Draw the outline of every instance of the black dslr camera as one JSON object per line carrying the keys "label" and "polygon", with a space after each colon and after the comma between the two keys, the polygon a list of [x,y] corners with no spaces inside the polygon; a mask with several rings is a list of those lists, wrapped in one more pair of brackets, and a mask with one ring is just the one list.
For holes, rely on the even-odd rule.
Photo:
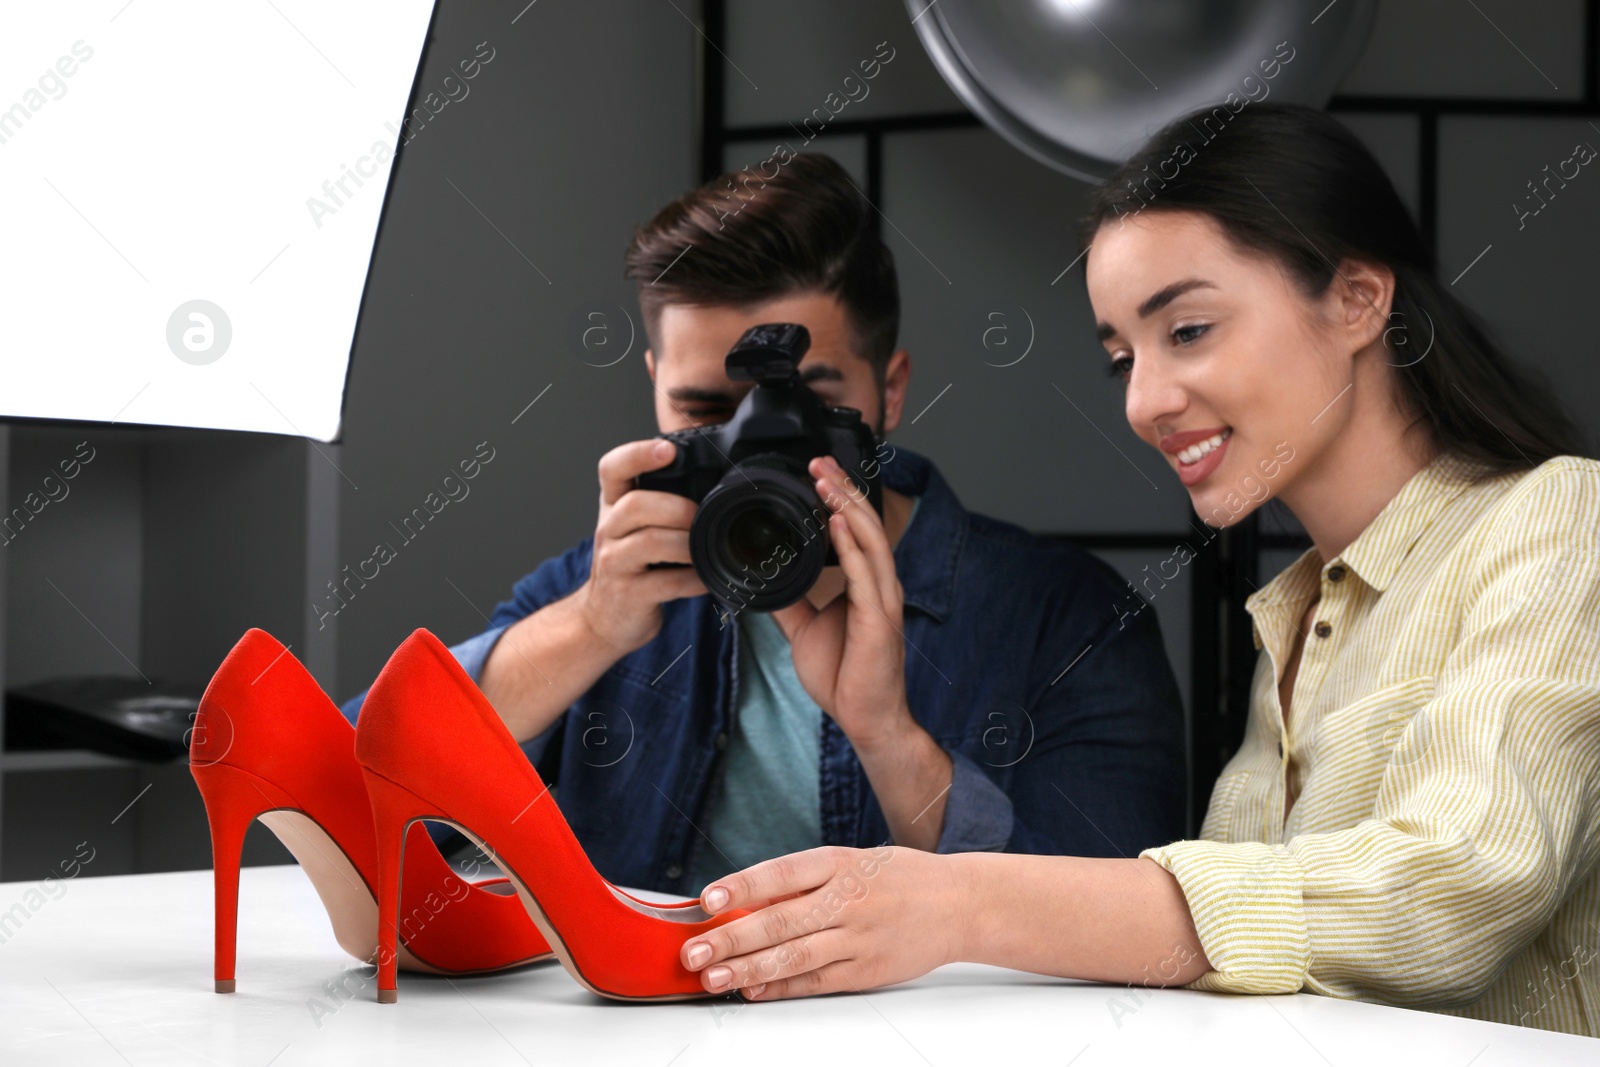
{"label": "black dslr camera", "polygon": [[713,596],[730,610],[774,611],[796,602],[811,589],[824,567],[839,561],[825,530],[831,511],[817,493],[806,466],[813,457],[831,454],[881,517],[883,504],[872,431],[855,408],[829,406],[799,380],[798,365],[810,345],[809,331],[802,324],[761,324],[745,332],[725,357],[728,378],[756,382],[728,422],[659,435],[679,446],[671,465],[636,477],[635,487],[676,493],[700,504],[689,529],[692,566]]}

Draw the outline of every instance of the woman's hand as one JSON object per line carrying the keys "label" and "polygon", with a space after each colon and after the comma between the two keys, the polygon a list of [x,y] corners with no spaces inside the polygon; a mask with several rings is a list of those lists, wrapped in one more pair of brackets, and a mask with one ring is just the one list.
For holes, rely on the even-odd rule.
{"label": "woman's hand", "polygon": [[711,883],[702,894],[702,905],[713,914],[732,908],[761,909],[686,942],[680,954],[685,967],[700,973],[703,986],[710,992],[741,990],[747,999],[772,1000],[839,991],[856,991],[913,979],[937,967],[964,958],[972,901],[963,893],[956,858],[893,845],[863,850],[829,846],[771,859]]}

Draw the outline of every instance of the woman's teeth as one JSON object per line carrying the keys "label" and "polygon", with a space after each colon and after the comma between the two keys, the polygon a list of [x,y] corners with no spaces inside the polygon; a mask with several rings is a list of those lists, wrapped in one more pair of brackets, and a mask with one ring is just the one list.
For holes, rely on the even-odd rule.
{"label": "woman's teeth", "polygon": [[1177,458],[1184,464],[1193,464],[1218,447],[1230,436],[1232,431],[1228,429],[1177,453]]}

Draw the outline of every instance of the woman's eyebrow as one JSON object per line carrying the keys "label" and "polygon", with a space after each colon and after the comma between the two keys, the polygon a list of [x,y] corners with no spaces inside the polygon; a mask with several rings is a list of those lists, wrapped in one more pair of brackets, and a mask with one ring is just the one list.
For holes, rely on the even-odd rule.
{"label": "woman's eyebrow", "polygon": [[[1162,288],[1145,300],[1136,311],[1140,319],[1147,318],[1185,293],[1198,288],[1217,288],[1215,284],[1203,279],[1191,278],[1176,282]],[[1102,322],[1097,324],[1097,339],[1102,342],[1117,333],[1116,328],[1108,323]]]}

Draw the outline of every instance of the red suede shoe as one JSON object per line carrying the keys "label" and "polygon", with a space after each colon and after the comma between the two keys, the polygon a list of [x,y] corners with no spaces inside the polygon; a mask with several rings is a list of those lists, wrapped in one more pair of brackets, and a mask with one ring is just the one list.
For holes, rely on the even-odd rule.
{"label": "red suede shoe", "polygon": [[[205,803],[212,841],[215,887],[215,988],[218,993],[234,992],[240,852],[246,829],[257,818],[277,835],[302,866],[326,908],[339,946],[357,959],[372,962],[379,946],[377,893],[379,857],[369,801],[354,754],[355,731],[299,661],[271,635],[253,627],[237,642],[210,682],[198,709],[190,745],[190,767]],[[395,948],[395,908],[389,910],[387,955],[377,965],[441,974],[466,974],[496,971],[551,958],[551,952],[505,878],[469,883],[445,861],[422,825],[410,827],[403,879],[404,943]]]}
{"label": "red suede shoe", "polygon": [[379,1001],[394,1002],[396,987],[392,947],[395,943],[399,873],[411,838],[406,831],[418,818],[446,821],[467,835],[508,875],[529,915],[570,973],[585,987],[602,996],[622,1000],[675,1000],[712,996],[680,961],[679,952],[686,939],[748,913],[739,909],[710,917],[695,900],[668,906],[647,904],[609,884],[593,867],[541,779],[486,698],[436,636],[419,628],[396,650],[369,691],[357,728],[356,751],[371,802],[379,848]]}

